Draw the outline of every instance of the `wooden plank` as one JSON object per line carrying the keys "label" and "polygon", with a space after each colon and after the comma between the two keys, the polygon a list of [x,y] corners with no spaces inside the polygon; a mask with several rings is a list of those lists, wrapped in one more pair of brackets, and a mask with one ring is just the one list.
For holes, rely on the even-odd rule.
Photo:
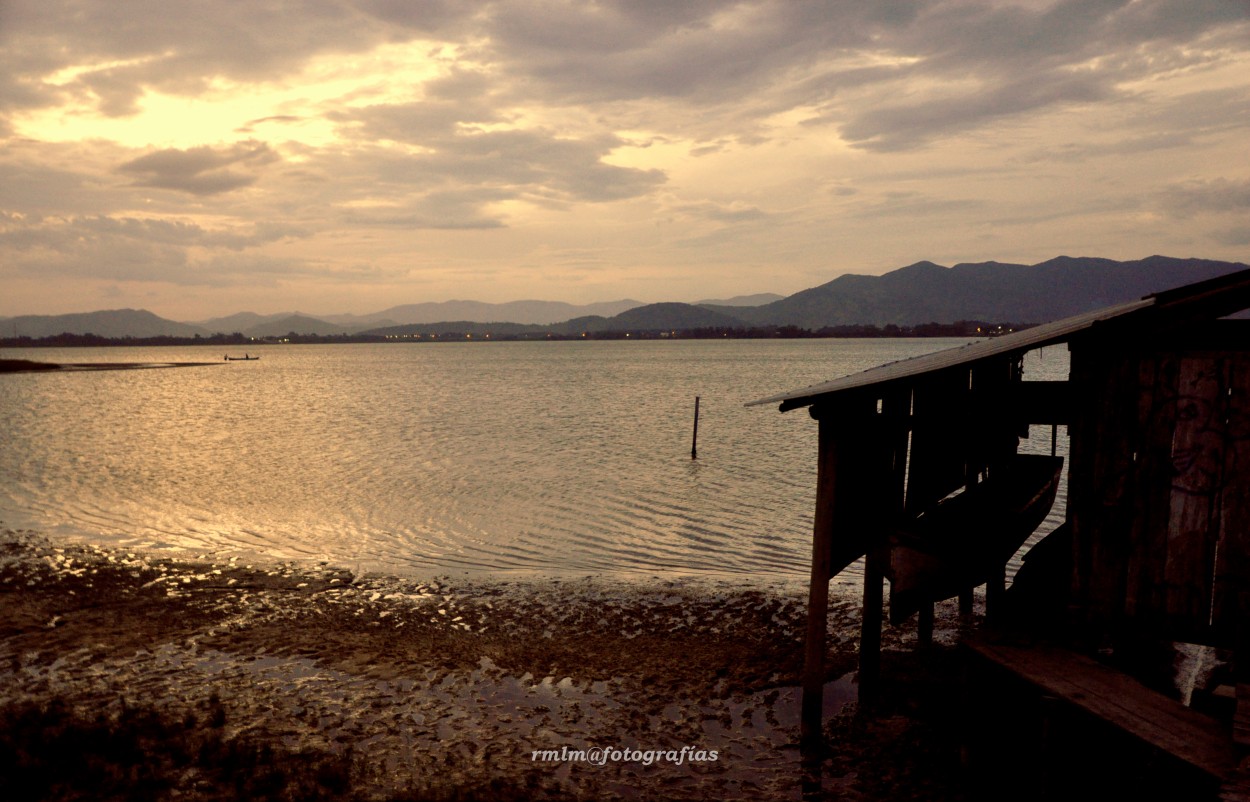
{"label": "wooden plank", "polygon": [[968,456],[968,478],[977,473],[1009,461],[1017,451],[1019,439],[1028,435],[1027,426],[1013,402],[1019,391],[1022,373],[1021,362],[1019,357],[980,363],[970,370],[970,400],[972,416],[966,440],[976,445]]}
{"label": "wooden plank", "polygon": [[911,433],[911,421],[913,393],[909,386],[888,392],[882,397],[880,421],[884,438],[889,448],[888,484],[881,490],[882,502],[885,506],[881,512],[886,515],[900,515],[904,508]]}
{"label": "wooden plank", "polygon": [[[1238,354],[1229,356],[1228,385],[1226,476],[1227,480],[1222,497],[1220,526],[1221,538],[1218,549],[1213,598],[1213,624],[1217,637],[1221,642],[1235,645],[1239,636],[1250,631],[1250,354]],[[1250,639],[1246,639],[1246,654],[1237,658],[1250,664]],[[1246,681],[1250,682],[1250,666],[1246,666]]]}
{"label": "wooden plank", "polygon": [[1171,513],[1168,528],[1165,586],[1166,615],[1171,625],[1190,639],[1209,625],[1214,579],[1214,555],[1219,532],[1219,509],[1225,481],[1225,429],[1224,414],[1227,396],[1227,380],[1223,359],[1189,355],[1181,360],[1172,451]]}
{"label": "wooden plank", "polygon": [[1054,647],[1022,647],[970,639],[964,643],[972,652],[1026,680],[1043,691],[1074,705],[1147,743],[1172,755],[1215,778],[1229,777],[1238,765],[1238,753],[1230,734],[1221,723],[1150,689],[1128,676],[1077,653]]}
{"label": "wooden plank", "polygon": [[[1097,503],[1093,485],[1093,454],[1096,449],[1094,436],[1097,431],[1097,417],[1089,400],[1098,387],[1095,355],[1088,349],[1079,349],[1071,346],[1069,378],[1074,398],[1081,400],[1074,406],[1072,419],[1069,424],[1069,441],[1067,517],[1072,533],[1071,570],[1069,596],[1078,617],[1068,623],[1088,629],[1089,625],[1085,612],[1093,570],[1090,540],[1086,533],[1095,523],[1091,520],[1087,525],[1085,510]],[[1080,631],[1075,634],[1080,638],[1090,637],[1088,632]]]}
{"label": "wooden plank", "polygon": [[1135,503],[1131,527],[1132,548],[1128,559],[1125,612],[1141,630],[1160,630],[1166,604],[1164,596],[1168,523],[1170,516],[1172,469],[1171,449],[1175,426],[1177,385],[1179,378],[1179,359],[1173,352],[1144,357],[1140,365],[1137,417],[1141,424],[1141,441],[1137,444],[1136,469],[1133,482]]}
{"label": "wooden plank", "polygon": [[909,514],[918,514],[963,485],[966,480],[966,466],[965,417],[968,413],[969,375],[966,369],[938,373],[919,382],[914,386],[911,449],[908,473],[906,509]]}
{"label": "wooden plank", "polygon": [[1113,636],[1123,618],[1134,509],[1133,488],[1135,444],[1138,438],[1138,416],[1124,413],[1137,407],[1139,374],[1136,355],[1122,350],[1073,347],[1072,362],[1073,391],[1081,401],[1071,424],[1068,512],[1073,534],[1073,599],[1084,623],[1083,637],[1100,644]]}
{"label": "wooden plank", "polygon": [[1233,737],[1235,742],[1244,747],[1250,748],[1250,682],[1239,682],[1236,687],[1236,704],[1233,727]]}

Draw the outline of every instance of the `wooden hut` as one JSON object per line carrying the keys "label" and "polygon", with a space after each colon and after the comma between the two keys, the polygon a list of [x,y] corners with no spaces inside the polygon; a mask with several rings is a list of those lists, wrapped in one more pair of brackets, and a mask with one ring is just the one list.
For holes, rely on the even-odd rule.
{"label": "wooden hut", "polygon": [[[863,619],[859,675],[861,703],[868,707],[876,691],[885,581],[891,584],[891,617],[896,624],[917,611],[922,639],[932,622],[932,603],[986,585],[986,619],[1027,608],[1029,623],[1061,637],[1018,647],[984,639],[969,646],[978,659],[994,663],[1066,703],[1074,703],[1226,783],[1226,799],[1236,799],[1236,767],[1250,743],[1250,349],[1250,322],[1227,317],[1250,306],[1249,270],[1045,325],[904,361],[757,401],[786,411],[806,407],[818,424],[818,472],[807,633],[802,727],[805,744],[819,742],[829,579],[864,557]],[[1197,714],[1171,699],[1141,695],[1120,681],[1127,665],[1151,643],[1177,641],[1219,648],[1233,655],[1236,716],[1222,722]],[[1066,426],[1069,438],[1065,523],[1030,552],[1010,594],[1004,594],[1004,565],[1037,524],[1037,508],[1048,506],[1047,467],[1018,453],[1019,438],[1035,425]],[[1071,355],[1067,382],[1022,381],[1021,364],[1027,351],[1065,343]],[[1008,602],[1031,587],[1049,589],[1018,605]],[[1001,619],[1007,627],[1023,625],[1021,616]]]}

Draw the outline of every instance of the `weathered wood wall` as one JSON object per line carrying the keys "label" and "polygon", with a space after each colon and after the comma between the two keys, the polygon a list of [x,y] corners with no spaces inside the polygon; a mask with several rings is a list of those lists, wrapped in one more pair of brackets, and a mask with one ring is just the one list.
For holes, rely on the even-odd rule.
{"label": "weathered wood wall", "polygon": [[1250,625],[1243,599],[1250,588],[1250,351],[1176,348],[1138,351],[1121,344],[1098,348],[1073,345],[1072,374],[1077,408],[1071,431],[1069,515],[1074,537],[1073,598],[1093,636],[1112,639],[1126,632],[1151,633],[1159,637],[1232,646],[1239,630]]}

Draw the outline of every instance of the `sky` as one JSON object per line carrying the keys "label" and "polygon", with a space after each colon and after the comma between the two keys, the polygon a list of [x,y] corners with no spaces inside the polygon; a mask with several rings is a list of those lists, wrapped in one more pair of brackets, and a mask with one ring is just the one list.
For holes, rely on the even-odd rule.
{"label": "sky", "polygon": [[0,316],[140,308],[182,321],[240,312],[370,313],[399,304],[449,300],[690,301],[764,292],[790,294],[848,273],[879,274],[918,261],[1035,263],[1060,255],[1134,259],[1156,254],[1250,262],[1250,0],[1070,0],[1066,1],[828,0],[639,0],[488,2],[464,0],[0,0]]}

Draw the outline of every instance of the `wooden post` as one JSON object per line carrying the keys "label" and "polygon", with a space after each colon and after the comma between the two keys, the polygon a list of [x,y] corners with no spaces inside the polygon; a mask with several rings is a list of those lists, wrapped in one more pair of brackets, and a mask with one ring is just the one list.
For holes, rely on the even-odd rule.
{"label": "wooden post", "polygon": [[691,459],[697,459],[697,443],[698,433],[699,413],[700,397],[696,395],[694,411],[694,418],[692,442],[691,455]]}
{"label": "wooden post", "polygon": [[819,423],[818,447],[817,494],[814,518],[813,540],[805,650],[800,730],[801,745],[806,755],[818,754],[822,741],[822,718],[829,580],[831,568],[832,524],[836,492],[836,447],[834,429],[836,422],[824,411],[813,408],[810,413]]}
{"label": "wooden post", "polygon": [[865,695],[865,683],[870,694],[875,692],[882,612],[884,558],[888,560],[888,550],[881,541],[878,518],[897,511],[884,509],[893,501],[888,495],[890,450],[883,438],[874,397],[852,396],[812,407],[811,416],[819,421],[817,496],[813,530],[813,548],[800,724],[801,744],[809,750],[822,744],[822,712],[829,582],[834,570],[840,570],[861,554],[866,554],[864,629],[861,643],[860,704],[871,697]]}
{"label": "wooden post", "polygon": [[990,574],[986,584],[985,620],[988,625],[995,625],[1001,623],[1004,611],[1003,607],[1005,594],[1006,568],[1005,564],[996,567]]}
{"label": "wooden post", "polygon": [[881,632],[883,622],[884,562],[889,559],[888,547],[878,546],[869,551],[865,557],[864,579],[858,678],[858,708],[861,713],[867,713],[875,707],[879,696]]}
{"label": "wooden post", "polygon": [[1046,800],[1061,797],[1052,794],[1056,787],[1057,767],[1062,764],[1060,745],[1056,732],[1057,726],[1056,717],[1060,709],[1059,698],[1044,692],[1039,699],[1039,710],[1040,726],[1038,754],[1037,760],[1040,767],[1037,792],[1039,799]]}
{"label": "wooden post", "polygon": [[921,606],[918,612],[917,635],[917,642],[919,647],[928,647],[933,645],[933,639],[935,616],[935,605],[931,602],[927,602]]}

